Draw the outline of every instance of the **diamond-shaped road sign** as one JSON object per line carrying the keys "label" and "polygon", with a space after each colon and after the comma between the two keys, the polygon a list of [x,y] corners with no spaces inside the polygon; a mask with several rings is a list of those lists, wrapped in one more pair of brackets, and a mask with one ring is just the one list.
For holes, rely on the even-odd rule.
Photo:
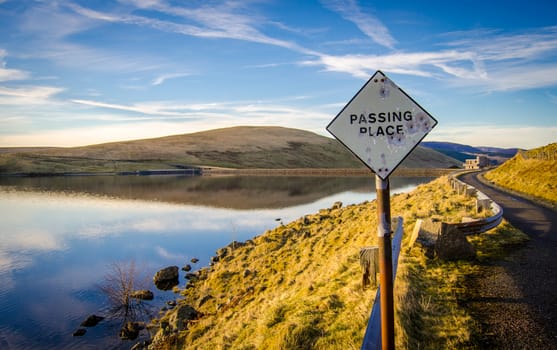
{"label": "diamond-shaped road sign", "polygon": [[384,181],[432,129],[438,123],[435,119],[392,81],[385,76],[381,71],[377,71],[352,99],[328,125],[327,130]]}

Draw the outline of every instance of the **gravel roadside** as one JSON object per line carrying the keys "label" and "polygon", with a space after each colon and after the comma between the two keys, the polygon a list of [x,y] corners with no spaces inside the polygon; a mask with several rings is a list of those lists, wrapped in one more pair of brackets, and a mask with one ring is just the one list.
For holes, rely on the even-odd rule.
{"label": "gravel roadside", "polygon": [[528,235],[531,239],[526,245],[513,251],[504,259],[490,262],[481,266],[481,272],[478,277],[470,282],[470,287],[473,292],[472,297],[465,303],[481,326],[481,340],[482,348],[491,349],[557,349],[557,261],[557,211],[485,184],[477,180],[477,173],[462,175],[461,180],[477,188],[498,203],[503,209],[505,219]]}

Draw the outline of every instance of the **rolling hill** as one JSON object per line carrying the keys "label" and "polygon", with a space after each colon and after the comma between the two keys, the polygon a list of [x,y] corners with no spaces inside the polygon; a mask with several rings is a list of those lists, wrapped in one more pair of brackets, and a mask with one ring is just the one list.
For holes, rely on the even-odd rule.
{"label": "rolling hill", "polygon": [[[279,127],[255,126],[241,126],[187,134],[140,140],[100,144],[82,147],[37,149],[11,151],[7,149],[0,150],[0,173],[39,173],[92,172],[111,172],[132,171],[148,169],[178,169],[191,166],[253,169],[258,168],[274,169],[295,168],[363,168],[362,164],[336,140],[303,130]],[[443,168],[458,167],[462,164],[454,159],[434,150],[418,146],[400,166],[410,168]]]}

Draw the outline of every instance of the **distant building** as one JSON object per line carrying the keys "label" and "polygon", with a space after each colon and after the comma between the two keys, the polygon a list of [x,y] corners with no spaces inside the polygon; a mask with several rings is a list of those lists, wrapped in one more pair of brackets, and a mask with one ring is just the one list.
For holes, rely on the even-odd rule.
{"label": "distant building", "polygon": [[466,159],[464,164],[464,168],[467,169],[479,169],[490,165],[490,163],[489,159],[485,156],[476,156],[476,158],[474,159]]}

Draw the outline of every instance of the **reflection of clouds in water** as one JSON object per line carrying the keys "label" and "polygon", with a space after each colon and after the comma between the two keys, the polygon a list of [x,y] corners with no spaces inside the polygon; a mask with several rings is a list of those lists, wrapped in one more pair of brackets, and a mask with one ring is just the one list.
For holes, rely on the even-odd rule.
{"label": "reflection of clouds in water", "polygon": [[[0,244],[0,251],[4,256],[4,263],[0,262],[0,268],[4,269],[12,265],[14,260],[8,252],[17,251],[21,256],[21,250],[50,251],[64,249],[68,240],[76,238],[96,238],[132,234],[145,234],[176,235],[187,236],[203,234],[234,234],[248,230],[266,230],[277,226],[276,218],[280,218],[286,223],[316,212],[320,209],[330,207],[334,202],[352,199],[344,205],[375,199],[375,193],[358,193],[349,191],[322,198],[313,203],[280,209],[240,210],[217,209],[208,207],[105,198],[74,194],[6,191],[0,190],[0,209],[5,216],[0,224],[0,230],[3,234]],[[412,183],[392,186],[391,193],[405,192],[416,186]],[[253,235],[264,233],[257,231]]]}
{"label": "reflection of clouds in water", "polygon": [[[0,329],[0,345],[4,349],[16,349],[23,344],[29,344],[30,342],[27,335],[21,333],[23,332],[17,332],[12,330],[8,330],[4,331]],[[37,344],[35,348],[39,348],[39,344]],[[27,348],[31,349],[34,347],[29,346]],[[17,345],[18,347],[14,346]]]}
{"label": "reflection of clouds in water", "polygon": [[174,253],[170,252],[166,249],[160,246],[155,247],[155,249],[157,255],[165,259],[172,260],[176,260],[180,261],[182,260],[186,260],[185,254],[179,253]]}
{"label": "reflection of clouds in water", "polygon": [[[18,270],[24,269],[32,263],[31,257],[25,255],[20,251],[16,253],[0,250],[0,295],[4,291],[11,290],[14,286],[14,282],[13,271]],[[2,299],[0,296],[0,301]]]}
{"label": "reflection of clouds in water", "polygon": [[4,270],[2,266],[2,270],[0,270],[0,299],[3,299],[3,294],[12,289],[15,287],[15,282],[13,277],[10,271],[8,270]]}
{"label": "reflection of clouds in water", "polygon": [[[64,249],[70,240],[82,238],[91,239],[132,234],[159,235],[175,235],[186,236],[234,234],[236,230],[259,230],[263,227],[277,226],[274,220],[277,210],[251,210],[245,211],[138,201],[98,198],[87,196],[67,195],[60,193],[4,192],[0,190],[0,208],[7,219],[0,221],[0,231],[4,233],[0,245],[0,271],[12,269],[25,251],[44,252]],[[262,232],[253,232],[254,236]]]}
{"label": "reflection of clouds in water", "polygon": [[201,230],[205,233],[216,232],[229,229],[231,220],[235,222],[238,217],[243,216],[240,214],[212,209],[196,210],[192,209],[172,210],[154,213],[142,210],[138,211],[134,208],[130,208],[130,210],[125,217],[117,218],[104,218],[100,221],[89,223],[84,223],[77,231],[77,236],[92,238],[99,238],[105,236],[131,233],[146,234],[171,234],[180,233],[185,235],[192,234],[198,234]]}
{"label": "reflection of clouds in water", "polygon": [[[334,202],[341,201],[346,205],[374,199],[376,193],[347,191],[323,198],[308,204],[278,209],[232,210],[209,207],[96,197],[87,195],[56,193],[5,191],[0,188],[0,210],[3,214],[3,218],[0,222],[0,231],[2,235],[0,242],[0,272],[29,266],[36,252],[58,251],[68,248],[72,239],[96,239],[110,237],[125,237],[129,235],[136,235],[173,237],[178,236],[182,239],[221,237],[227,240],[247,240],[279,225],[275,219],[280,218],[285,224],[298,219],[304,215],[316,213],[319,209],[331,207]],[[177,258],[183,259],[184,254],[173,252],[161,245],[156,252],[158,256],[166,259]],[[11,274],[1,274],[0,281],[5,286],[12,285]],[[403,184],[391,193],[405,192],[416,184]]]}
{"label": "reflection of clouds in water", "polygon": [[22,249],[27,250],[44,250],[48,251],[55,250],[59,250],[63,249],[63,244],[58,237],[53,236],[50,231],[44,228],[33,228],[29,230],[16,231],[11,234],[3,236],[3,240],[2,244],[5,244],[14,250],[18,250]]}

